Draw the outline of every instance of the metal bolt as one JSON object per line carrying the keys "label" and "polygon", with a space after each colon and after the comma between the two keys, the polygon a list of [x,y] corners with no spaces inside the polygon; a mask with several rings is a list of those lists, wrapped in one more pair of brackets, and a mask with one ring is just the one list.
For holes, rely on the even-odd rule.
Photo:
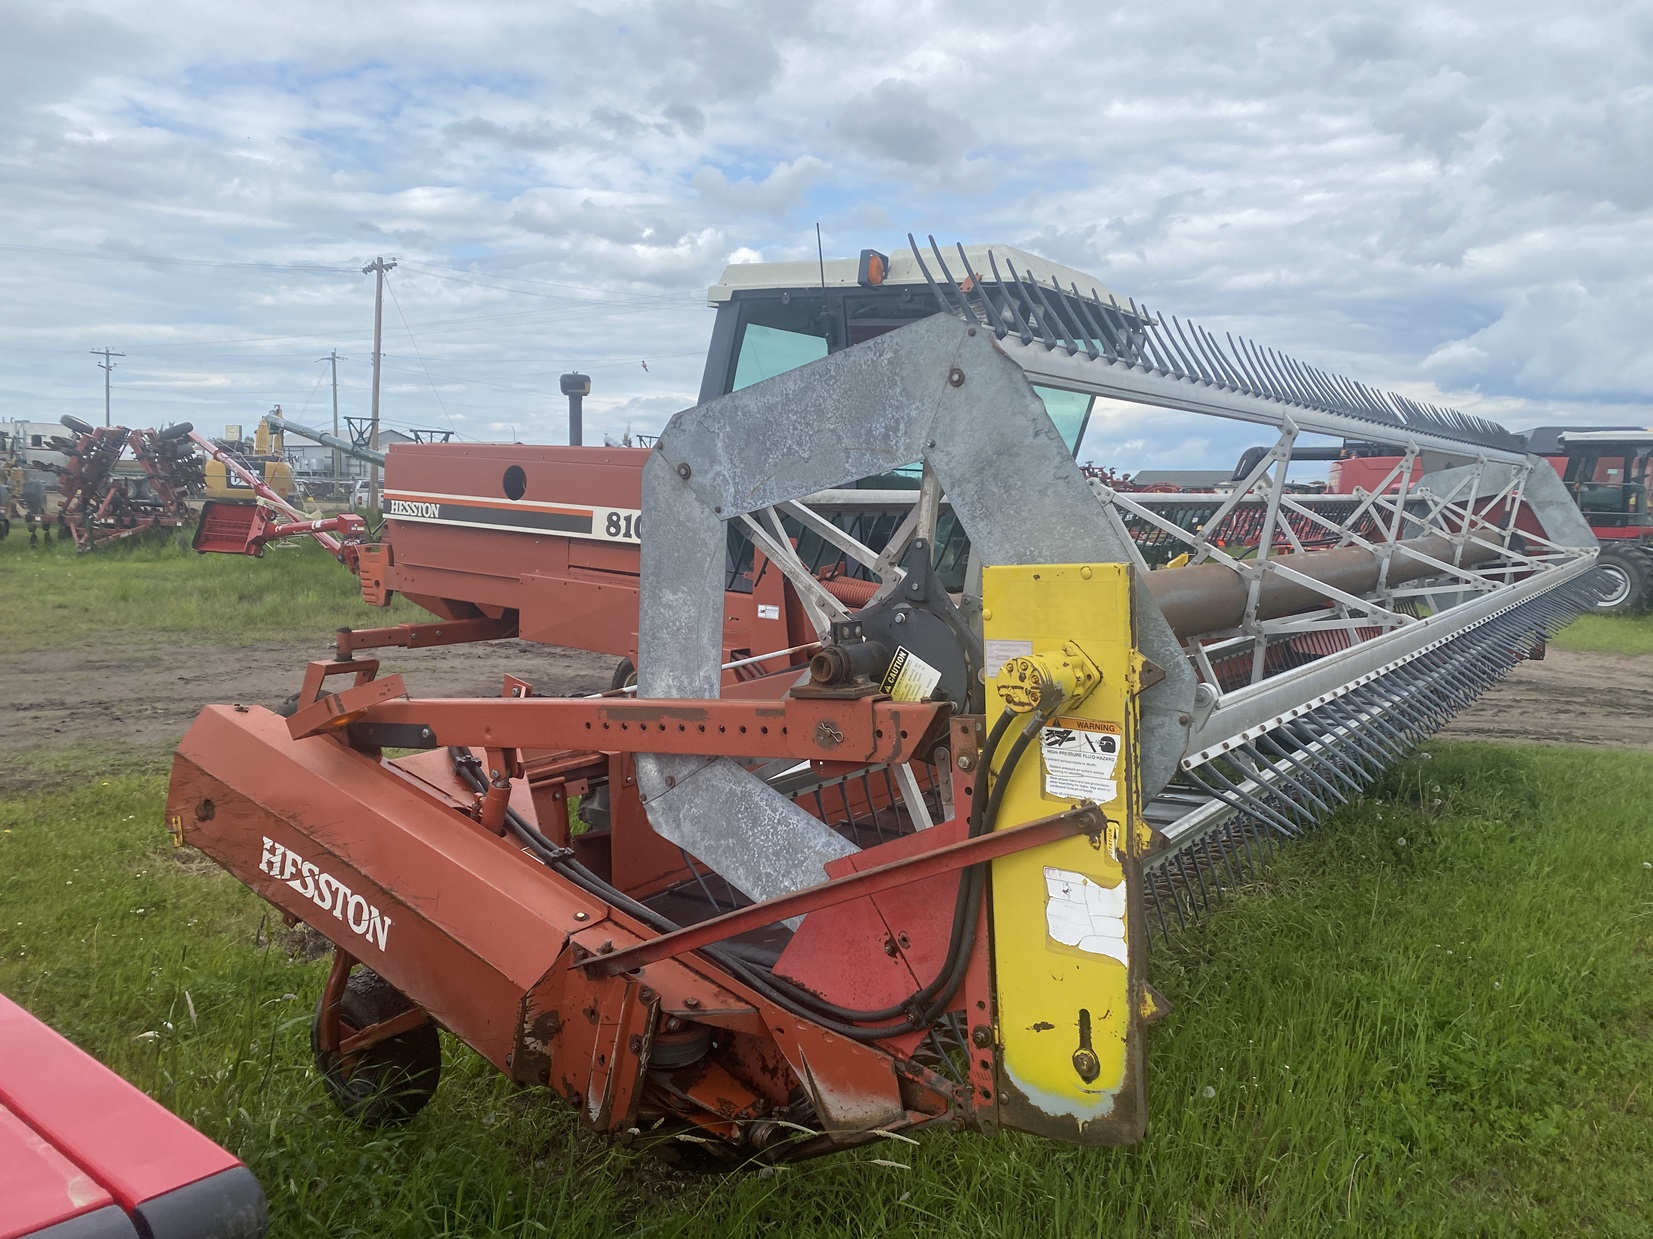
{"label": "metal bolt", "polygon": [[960,387],[965,383],[965,375],[963,370],[957,367],[953,367],[950,371],[948,377],[949,384],[955,388]]}
{"label": "metal bolt", "polygon": [[605,954],[612,953],[615,949],[612,940],[605,940],[598,948],[598,954]]}
{"label": "metal bolt", "polygon": [[643,1037],[639,1034],[633,1034],[629,1039],[628,1046],[631,1053],[636,1054],[641,1054],[643,1047]]}
{"label": "metal bolt", "polygon": [[589,919],[589,914],[583,911],[579,911],[574,914],[574,919],[578,922],[583,922]]}
{"label": "metal bolt", "polygon": [[973,769],[976,763],[975,756],[967,751],[959,754],[956,760],[956,764],[959,770],[964,771],[969,771]]}
{"label": "metal bolt", "polygon": [[894,618],[894,623],[898,625],[904,624],[906,622],[907,616],[905,612],[897,612]]}
{"label": "metal bolt", "polygon": [[978,1048],[986,1048],[990,1046],[992,1041],[992,1034],[990,1028],[985,1025],[977,1025],[972,1028],[971,1037],[972,1044]]}
{"label": "metal bolt", "polygon": [[701,1006],[701,1000],[695,996],[691,995],[684,998],[684,1006],[691,1010],[698,1010]]}
{"label": "metal bolt", "polygon": [[668,1032],[675,1032],[679,1031],[683,1028],[684,1022],[679,1018],[674,1016],[668,1018],[664,1026]]}
{"label": "metal bolt", "polygon": [[639,991],[639,998],[644,1005],[649,1005],[656,1001],[658,996],[654,990],[647,986],[642,986]]}
{"label": "metal bolt", "polygon": [[689,463],[680,463],[677,467],[677,472],[680,478],[686,480],[690,478],[692,473]]}
{"label": "metal bolt", "polygon": [[883,950],[887,956],[894,957],[897,953],[898,948],[894,939],[886,937],[883,944]]}
{"label": "metal bolt", "polygon": [[1191,716],[1186,713],[1180,713],[1178,716],[1179,725],[1186,726],[1191,723]]}

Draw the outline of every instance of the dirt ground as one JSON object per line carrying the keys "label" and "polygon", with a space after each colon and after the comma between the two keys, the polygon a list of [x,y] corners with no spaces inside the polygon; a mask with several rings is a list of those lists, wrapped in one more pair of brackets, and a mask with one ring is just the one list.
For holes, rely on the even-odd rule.
{"label": "dirt ground", "polygon": [[[50,783],[38,761],[52,749],[94,746],[133,756],[158,754],[175,745],[203,705],[219,701],[276,706],[299,687],[305,663],[328,654],[327,648],[276,644],[240,647],[206,644],[105,643],[95,647],[78,646],[16,654],[0,653],[0,793]],[[380,674],[402,672],[412,694],[426,696],[498,696],[506,672],[530,681],[540,693],[564,695],[608,689],[616,659],[610,656],[514,641],[383,653]]]}
{"label": "dirt ground", "polygon": [[1653,750],[1653,656],[1626,657],[1599,653],[1583,653],[1551,648],[1543,660],[1524,662],[1440,733],[1444,739],[1470,739],[1509,743],[1565,744]]}
{"label": "dirt ground", "polygon": [[[176,743],[200,708],[211,701],[275,705],[297,689],[305,662],[326,653],[325,649],[271,643],[247,648],[205,644],[105,644],[96,648],[79,647],[0,656],[0,794],[54,781],[40,760],[55,749],[94,747],[139,758],[159,756]],[[1441,733],[1442,738],[1653,749],[1653,656],[1629,658],[1552,649],[1544,661],[1524,663]],[[386,653],[380,673],[401,672],[415,696],[495,696],[506,672],[526,678],[541,692],[561,695],[606,689],[615,660],[603,655],[515,641]]]}

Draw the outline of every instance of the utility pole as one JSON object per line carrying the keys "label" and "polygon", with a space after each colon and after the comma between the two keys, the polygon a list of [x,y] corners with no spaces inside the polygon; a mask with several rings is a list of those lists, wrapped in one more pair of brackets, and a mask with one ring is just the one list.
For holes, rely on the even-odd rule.
{"label": "utility pole", "polygon": [[[376,286],[370,446],[375,451],[380,451],[379,414],[382,331],[382,310],[385,273],[396,266],[394,258],[387,263],[381,256],[363,269],[363,274],[376,273]],[[369,505],[372,511],[380,511],[380,469],[376,463],[370,466],[370,491]]]}
{"label": "utility pole", "polygon": [[111,423],[111,389],[110,384],[111,374],[114,364],[111,358],[116,357],[125,357],[125,353],[113,352],[107,348],[101,350],[90,350],[91,355],[102,355],[105,361],[98,363],[99,367],[105,371],[105,426],[109,427]]}
{"label": "utility pole", "polygon": [[[317,361],[330,361],[332,373],[332,408],[333,418],[332,433],[337,438],[339,431],[339,422],[337,364],[338,360],[349,360],[339,357],[335,347],[328,356]],[[332,479],[335,489],[339,483],[342,466],[342,458],[339,450],[334,447],[332,455]]]}

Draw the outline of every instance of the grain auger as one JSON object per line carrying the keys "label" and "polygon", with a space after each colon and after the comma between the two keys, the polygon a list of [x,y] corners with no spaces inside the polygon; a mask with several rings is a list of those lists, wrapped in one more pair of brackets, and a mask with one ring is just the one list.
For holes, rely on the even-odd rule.
{"label": "grain auger", "polygon": [[[168,810],[173,831],[337,947],[313,1028],[318,1067],[343,1108],[376,1121],[411,1117],[435,1089],[444,1028],[523,1086],[548,1086],[598,1132],[678,1156],[725,1165],[801,1158],[931,1128],[1014,1129],[1087,1145],[1137,1141],[1145,1131],[1144,1027],[1162,1007],[1147,982],[1147,942],[1202,910],[1278,843],[1315,826],[1590,602],[1595,543],[1557,479],[1496,426],[1371,389],[1104,295],[942,255],[917,260],[944,311],[676,415],[645,460],[641,504],[636,687],[585,698],[547,698],[510,676],[499,699],[417,700],[342,635],[337,659],[310,664],[289,717],[255,707],[208,706],[178,750]],[[1034,386],[1176,408],[1273,427],[1278,439],[1230,494],[1128,495],[1083,476]],[[771,608],[805,616],[814,639],[759,675],[728,655],[733,535],[786,582]],[[1352,497],[1296,494],[1284,480],[1300,434],[1395,444],[1399,484]],[[392,542],[410,583],[458,579],[419,567],[471,527],[514,528],[498,516],[449,517],[436,478],[396,502],[448,542]],[[920,479],[875,541],[842,514],[869,500],[841,488],[904,471]],[[445,605],[449,623],[518,631],[505,583],[472,614]],[[511,463],[495,506],[533,500],[537,474]],[[940,542],[954,545],[955,581],[936,572]],[[805,543],[833,548],[834,569],[799,551]],[[466,448],[469,468],[500,468],[486,450]],[[534,520],[597,521],[572,510]]]}

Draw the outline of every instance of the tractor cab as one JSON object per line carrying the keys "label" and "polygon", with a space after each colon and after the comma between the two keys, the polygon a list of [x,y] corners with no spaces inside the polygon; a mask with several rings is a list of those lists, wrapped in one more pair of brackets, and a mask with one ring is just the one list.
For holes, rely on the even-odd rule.
{"label": "tractor cab", "polygon": [[1598,431],[1562,434],[1561,440],[1566,456],[1564,481],[1591,527],[1604,531],[1652,528],[1647,501],[1653,485],[1653,432]]}
{"label": "tractor cab", "polygon": [[[699,397],[702,404],[944,310],[933,277],[945,280],[939,260],[926,271],[910,250],[888,255],[864,249],[858,258],[728,265],[718,283],[708,290],[708,303],[717,313]],[[1012,247],[965,246],[961,248],[966,269],[992,280],[996,275],[1038,285],[1033,297],[1054,320],[1073,312],[1072,301],[1083,300],[1091,311],[1104,309],[1130,335],[1141,330],[1141,316],[1134,306],[1120,301],[1091,276]],[[1035,384],[1035,390],[1071,453],[1077,453],[1092,411],[1094,396]],[[904,479],[898,476],[867,480],[866,486],[917,486],[917,477]]]}
{"label": "tractor cab", "polygon": [[1566,457],[1562,463],[1564,483],[1602,547],[1597,564],[1609,586],[1594,608],[1598,613],[1617,614],[1644,612],[1653,604],[1653,524],[1648,507],[1649,492],[1653,489],[1653,430],[1605,430],[1562,433],[1558,438]]}

